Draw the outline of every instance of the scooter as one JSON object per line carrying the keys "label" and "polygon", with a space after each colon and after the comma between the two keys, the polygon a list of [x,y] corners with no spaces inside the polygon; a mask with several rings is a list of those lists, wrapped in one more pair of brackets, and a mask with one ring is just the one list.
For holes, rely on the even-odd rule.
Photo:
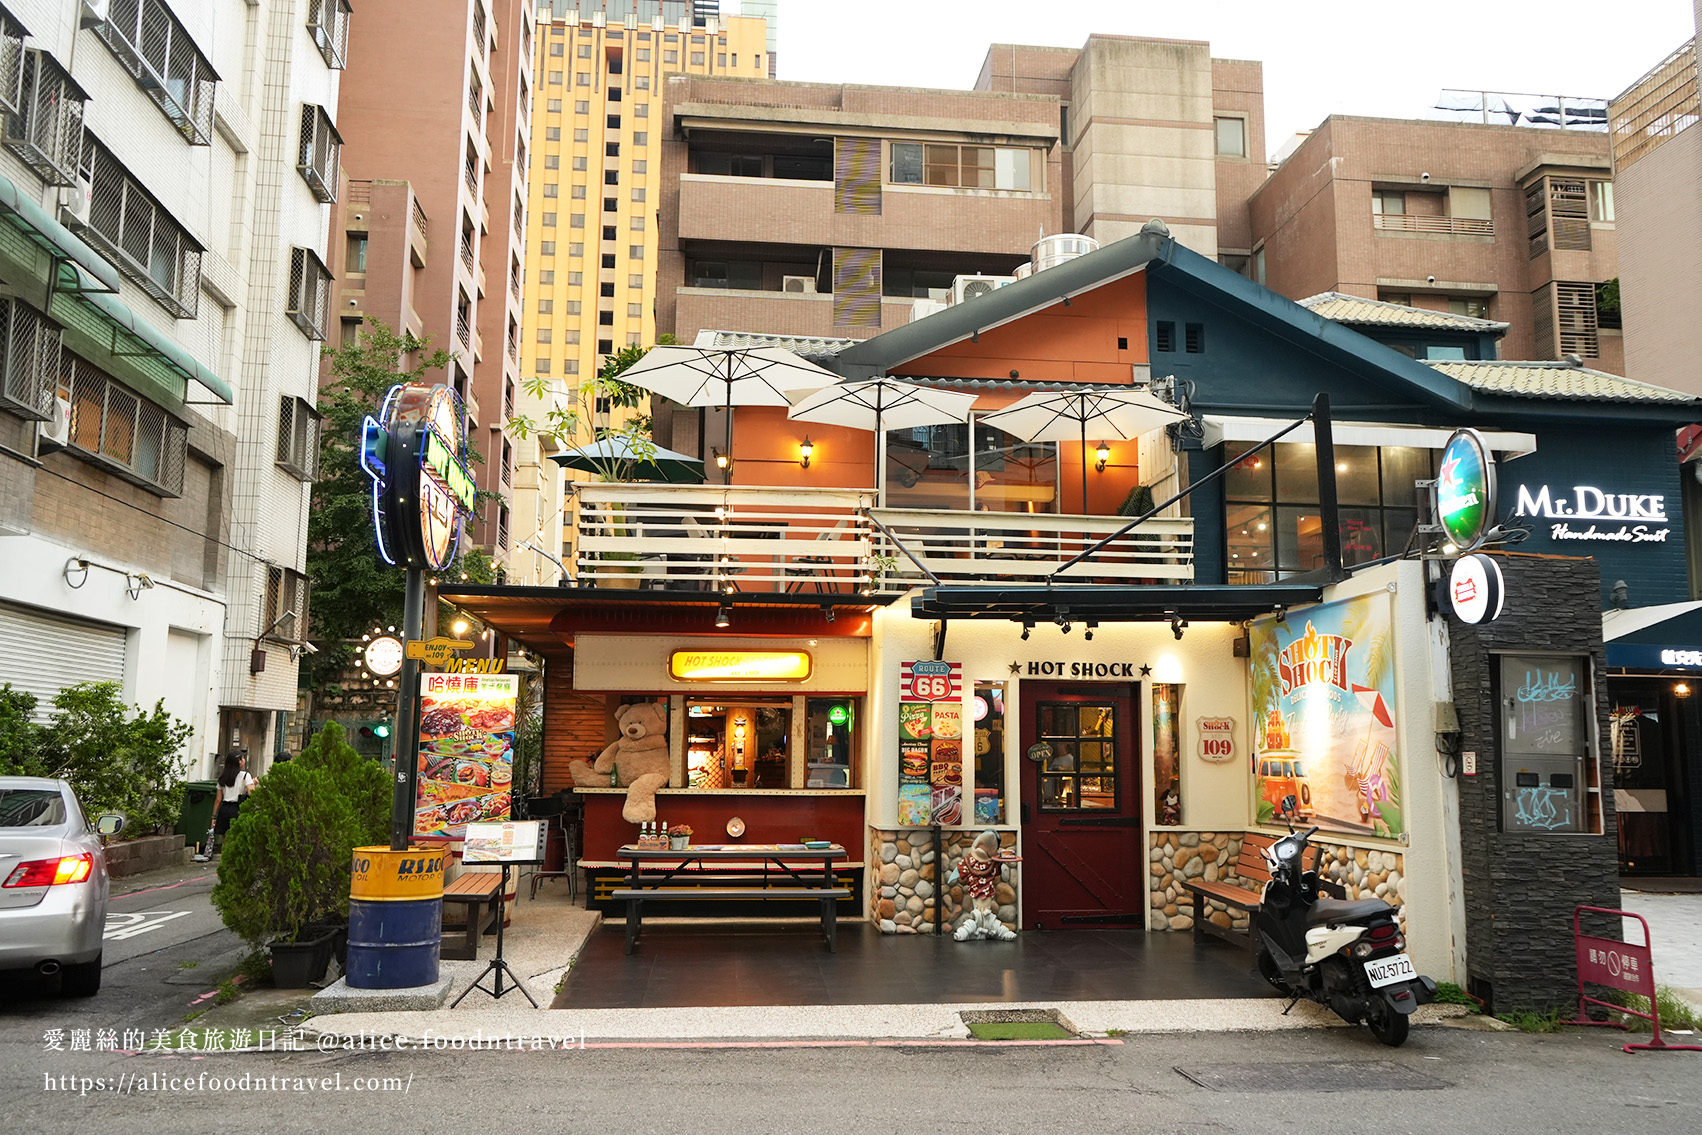
{"label": "scooter", "polygon": [[1256,964],[1263,979],[1295,1003],[1303,997],[1331,1009],[1351,1024],[1366,1023],[1377,1039],[1388,1046],[1399,1046],[1408,1038],[1410,1014],[1436,997],[1436,982],[1415,971],[1391,906],[1380,898],[1345,901],[1320,897],[1318,875],[1304,867],[1306,851],[1316,826],[1296,832],[1292,820],[1298,801],[1291,795],[1284,798],[1282,812],[1290,832],[1263,851],[1271,872],[1252,931],[1257,943]]}

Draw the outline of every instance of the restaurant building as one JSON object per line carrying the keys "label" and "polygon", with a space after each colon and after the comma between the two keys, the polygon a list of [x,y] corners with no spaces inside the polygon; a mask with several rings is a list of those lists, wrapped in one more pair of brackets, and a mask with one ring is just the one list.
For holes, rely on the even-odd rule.
{"label": "restaurant building", "polygon": [[[664,702],[668,785],[656,796],[659,817],[691,825],[697,841],[832,839],[853,852],[840,868],[857,910],[889,933],[949,931],[962,919],[961,893],[941,879],[977,832],[991,828],[1023,858],[1001,880],[999,919],[1016,930],[1124,925],[1168,932],[1193,926],[1192,901],[1183,884],[1230,875],[1245,832],[1269,828],[1284,795],[1322,829],[1323,869],[1353,896],[1384,896],[1402,908],[1414,961],[1509,1008],[1563,1000],[1564,990],[1529,980],[1532,963],[1563,975],[1570,931],[1563,924],[1572,902],[1611,902],[1616,884],[1613,766],[1604,757],[1608,714],[1599,578],[1631,570],[1629,562],[1592,559],[1550,528],[1496,554],[1506,591],[1499,618],[1475,626],[1437,608],[1435,585],[1453,552],[1431,528],[1438,452],[1460,426],[1521,476],[1504,475],[1500,519],[1578,469],[1577,453],[1612,451],[1615,509],[1664,495],[1674,427],[1698,413],[1689,398],[1599,375],[1432,366],[1277,295],[1182,247],[1160,225],[862,342],[818,343],[819,357],[846,379],[891,375],[931,388],[974,392],[971,423],[873,432],[788,420],[784,408],[734,411],[732,485],[588,484],[577,489],[581,529],[571,587],[442,587],[442,594],[546,658],[546,790],[576,784],[572,762],[596,757],[615,738],[614,714],[623,703]],[[1132,438],[1030,443],[981,418],[1037,391],[1153,391],[1188,420]],[[594,875],[616,871],[615,851],[636,829],[620,818],[621,795],[578,767],[578,795],[586,801],[582,863]],[[1334,460],[1320,470],[1317,443],[1327,420]],[[1636,578],[1653,590],[1667,569],[1652,560]],[[1212,922],[1237,925],[1237,911],[1208,908]]]}

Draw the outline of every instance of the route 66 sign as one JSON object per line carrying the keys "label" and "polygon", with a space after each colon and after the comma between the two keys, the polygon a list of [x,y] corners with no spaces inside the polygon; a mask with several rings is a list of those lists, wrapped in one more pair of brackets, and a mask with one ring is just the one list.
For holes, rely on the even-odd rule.
{"label": "route 66 sign", "polygon": [[1202,760],[1215,763],[1223,763],[1234,759],[1234,719],[1229,717],[1201,717],[1196,720],[1198,743],[1197,753]]}

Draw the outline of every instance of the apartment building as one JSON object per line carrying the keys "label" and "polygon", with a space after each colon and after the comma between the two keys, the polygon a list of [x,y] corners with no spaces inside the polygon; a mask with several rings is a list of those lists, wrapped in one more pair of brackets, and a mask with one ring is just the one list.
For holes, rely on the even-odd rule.
{"label": "apartment building", "polygon": [[194,726],[189,775],[209,776],[224,751],[247,751],[257,772],[282,743],[308,620],[304,554],[307,503],[317,453],[316,340],[328,314],[323,272],[327,198],[337,179],[337,84],[350,8],[340,0],[185,3],[181,0],[9,0],[0,10],[5,135],[0,141],[0,322],[6,342],[0,398],[0,679],[44,699],[80,680],[115,680],[127,702],[164,706]]}
{"label": "apartment building", "polygon": [[1610,110],[1616,201],[1620,217],[1620,280],[1624,307],[1626,375],[1646,381],[1656,381],[1692,392],[1702,392],[1702,327],[1694,316],[1702,305],[1702,164],[1702,130],[1695,129],[1699,114],[1696,40],[1682,44],[1612,102]]}
{"label": "apartment building", "polygon": [[1439,122],[1331,116],[1293,149],[1250,198],[1253,279],[1294,300],[1331,292],[1507,323],[1501,354],[1514,359],[1555,360],[1574,354],[1592,368],[1623,374],[1625,357],[1616,293],[1604,285],[1618,275],[1615,193],[1607,136],[1600,132],[1461,122]]}
{"label": "apartment building", "polygon": [[510,545],[514,444],[504,428],[518,398],[529,120],[532,107],[533,9],[525,0],[365,0],[350,33],[338,128],[345,143],[344,164],[356,200],[338,210],[338,336],[356,335],[368,314],[411,329],[454,355],[445,379],[465,400],[471,441],[485,459],[478,469],[479,489],[494,494],[469,537],[500,561]]}

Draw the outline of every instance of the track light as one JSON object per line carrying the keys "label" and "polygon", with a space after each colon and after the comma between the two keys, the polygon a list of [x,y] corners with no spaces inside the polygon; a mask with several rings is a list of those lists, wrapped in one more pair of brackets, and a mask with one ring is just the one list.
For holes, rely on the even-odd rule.
{"label": "track light", "polygon": [[830,607],[825,607],[824,612],[826,622],[830,624],[835,622],[836,616],[836,612],[834,608]]}
{"label": "track light", "polygon": [[1179,641],[1183,638],[1185,629],[1189,627],[1189,622],[1185,619],[1173,615],[1171,619],[1171,629],[1175,638]]}
{"label": "track light", "polygon": [[1031,619],[1025,619],[1023,622],[1023,628],[1021,634],[1021,640],[1026,641],[1029,639],[1031,631],[1035,622]]}
{"label": "track light", "polygon": [[727,628],[730,624],[730,610],[728,606],[722,604],[717,611],[714,625],[718,628]]}
{"label": "track light", "polygon": [[1066,634],[1070,633],[1072,627],[1067,610],[1061,610],[1056,617],[1056,622],[1062,633]]}
{"label": "track light", "polygon": [[1098,625],[1097,621],[1091,621],[1084,622],[1084,641],[1092,641],[1094,636],[1094,632]]}

